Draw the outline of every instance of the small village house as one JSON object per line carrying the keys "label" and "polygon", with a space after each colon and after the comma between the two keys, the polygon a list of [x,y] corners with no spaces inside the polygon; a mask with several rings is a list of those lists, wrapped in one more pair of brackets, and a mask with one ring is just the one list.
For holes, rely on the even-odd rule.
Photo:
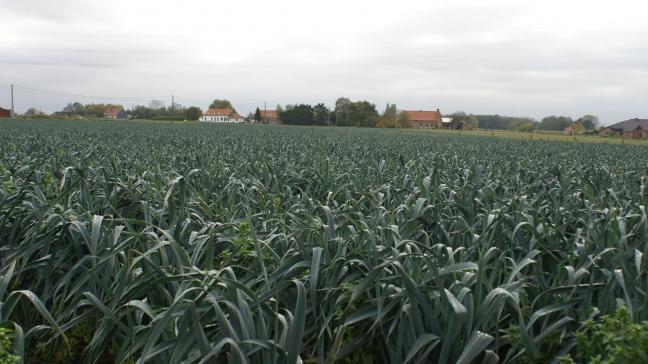
{"label": "small village house", "polygon": [[127,115],[126,111],[121,108],[117,107],[108,107],[104,112],[104,118],[106,119],[110,119],[115,120],[120,119],[122,120],[127,119]]}
{"label": "small village house", "polygon": [[575,135],[581,135],[585,133],[586,129],[582,123],[576,122],[577,123],[573,123],[567,127],[563,130],[563,134],[566,135],[570,136]]}
{"label": "small village house", "polygon": [[0,118],[7,118],[11,117],[11,110],[5,109],[1,107],[0,108]]}
{"label": "small village house", "polygon": [[413,111],[403,110],[408,116],[411,122],[413,128],[422,129],[433,129],[442,128],[443,121],[442,120],[442,116],[438,108],[436,111],[425,111],[421,110],[417,111]]}
{"label": "small village house", "polygon": [[422,129],[443,129],[460,130],[464,129],[464,122],[452,117],[443,117],[438,108],[434,111],[426,111],[422,110],[416,111],[404,111],[409,117],[413,128]]}
{"label": "small village house", "polygon": [[199,120],[202,122],[229,123],[239,123],[243,122],[243,118],[232,108],[210,108],[203,114]]}
{"label": "small village house", "polygon": [[261,123],[266,124],[274,125],[279,124],[281,123],[276,110],[260,110],[261,116]]}
{"label": "small village house", "polygon": [[599,134],[605,136],[614,135],[635,138],[643,138],[648,137],[648,119],[644,119],[634,118],[617,123],[609,126],[600,131]]}

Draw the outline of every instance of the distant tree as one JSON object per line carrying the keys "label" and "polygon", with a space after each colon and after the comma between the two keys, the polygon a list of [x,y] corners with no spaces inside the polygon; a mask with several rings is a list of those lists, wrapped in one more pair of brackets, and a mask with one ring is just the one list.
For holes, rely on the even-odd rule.
{"label": "distant tree", "polygon": [[378,120],[376,126],[384,128],[392,128],[397,127],[397,121],[399,116],[397,108],[395,104],[390,104],[388,102],[382,116]]}
{"label": "distant tree", "polygon": [[210,104],[209,108],[229,108],[233,109],[231,102],[225,99],[216,99]]}
{"label": "distant tree", "polygon": [[453,121],[464,121],[464,120],[467,116],[467,114],[465,112],[461,111],[456,111],[449,116],[452,117]]}
{"label": "distant tree", "polygon": [[461,125],[466,123],[468,117],[466,113],[462,111],[456,111],[449,116],[452,120],[454,125],[456,122],[456,125]]}
{"label": "distant tree", "polygon": [[161,100],[151,100],[149,103],[148,107],[154,110],[157,110],[165,108],[165,102]]}
{"label": "distant tree", "polygon": [[599,125],[599,118],[593,115],[585,115],[576,120],[577,123],[580,122],[586,130],[590,130],[588,131],[595,130]]}
{"label": "distant tree", "polygon": [[458,111],[451,114],[450,116],[454,122],[458,122],[463,124],[463,129],[473,129],[479,127],[479,121],[477,116],[472,114],[468,114],[462,111]]}
{"label": "distant tree", "polygon": [[572,124],[573,120],[569,117],[561,116],[549,116],[544,118],[543,118],[538,126],[538,130],[555,131],[561,131],[567,127]]}
{"label": "distant tree", "polygon": [[474,129],[479,127],[478,119],[477,119],[476,115],[470,114],[465,118],[464,125],[464,129]]}
{"label": "distant tree", "polygon": [[345,97],[339,97],[335,103],[334,114],[333,114],[336,127],[337,126],[345,126],[350,125],[348,117],[352,107],[352,103],[351,100]]}
{"label": "distant tree", "polygon": [[531,122],[522,122],[524,123],[520,123],[516,126],[516,130],[520,132],[525,132],[529,133],[534,131],[536,127],[536,124]]}
{"label": "distant tree", "polygon": [[[522,124],[531,123],[537,126],[537,121],[527,117],[512,117],[496,115],[474,115],[477,121],[476,123],[479,128],[484,129],[509,130],[518,130],[518,125]],[[470,115],[467,116],[470,118]]]}
{"label": "distant tree", "polygon": [[348,116],[348,124],[352,126],[365,127],[375,127],[380,116],[376,109],[375,105],[367,101],[358,101],[351,104],[351,112]]}
{"label": "distant tree", "polygon": [[46,115],[46,114],[39,110],[33,107],[32,107],[25,111],[24,116],[28,116],[32,117],[37,116],[42,116]]}
{"label": "distant tree", "polygon": [[314,123],[318,125],[325,125],[329,119],[330,110],[322,103],[318,103],[313,109],[314,115]]}
{"label": "distant tree", "polygon": [[116,104],[97,104],[91,103],[93,104],[86,104],[84,107],[84,115],[88,117],[103,117],[105,111],[110,108],[115,108],[120,110],[124,109],[122,105]]}
{"label": "distant tree", "polygon": [[199,120],[203,113],[201,109],[200,108],[195,106],[191,106],[184,111],[185,115],[188,120]]}
{"label": "distant tree", "polygon": [[277,113],[278,114],[284,111],[283,110],[283,109],[281,105],[279,104],[278,103],[275,109]]}
{"label": "distant tree", "polygon": [[279,114],[282,123],[290,125],[313,125],[315,120],[315,114],[314,109],[311,105],[301,104],[296,106],[287,105],[285,110]]}
{"label": "distant tree", "polygon": [[63,109],[61,113],[69,115],[83,115],[87,112],[85,106],[78,102],[73,102],[75,103],[68,103]]}
{"label": "distant tree", "polygon": [[150,119],[150,118],[158,115],[158,110],[155,110],[143,105],[137,105],[131,110],[131,114],[132,118],[139,119]]}
{"label": "distant tree", "polygon": [[262,119],[262,117],[260,109],[257,107],[254,114],[254,119],[256,122],[260,122]]}
{"label": "distant tree", "polygon": [[412,128],[412,124],[411,119],[408,112],[402,111],[398,114],[398,117],[396,121],[396,127],[401,128]]}

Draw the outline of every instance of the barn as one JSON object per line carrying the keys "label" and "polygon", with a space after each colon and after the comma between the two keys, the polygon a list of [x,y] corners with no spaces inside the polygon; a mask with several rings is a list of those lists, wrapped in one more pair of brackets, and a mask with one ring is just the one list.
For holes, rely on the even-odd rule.
{"label": "barn", "polygon": [[425,110],[411,111],[405,110],[404,112],[408,115],[413,127],[419,129],[426,129],[430,128],[434,129],[438,128],[442,128],[442,116],[438,108],[436,111],[423,111]]}
{"label": "barn", "polygon": [[617,135],[626,137],[637,138],[644,138],[648,137],[648,119],[644,119],[634,118],[617,123],[609,126],[599,132],[599,135]]}
{"label": "barn", "polygon": [[11,117],[11,110],[5,109],[1,107],[0,108],[0,118],[7,118]]}

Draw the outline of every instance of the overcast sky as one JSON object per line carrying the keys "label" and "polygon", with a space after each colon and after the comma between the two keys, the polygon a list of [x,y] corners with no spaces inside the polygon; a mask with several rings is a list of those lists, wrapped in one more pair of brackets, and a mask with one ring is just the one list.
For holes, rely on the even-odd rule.
{"label": "overcast sky", "polygon": [[210,99],[227,97],[242,114],[268,101],[268,105],[323,102],[332,105],[338,96],[372,101],[382,113],[386,102],[395,103],[401,109],[440,109],[444,113],[459,111],[540,118],[549,115],[598,115],[604,125],[633,117],[648,117],[648,2],[643,0],[441,1],[309,1],[95,0],[0,0],[0,106],[9,106],[9,84],[72,95],[55,94],[18,89],[16,93],[16,111],[23,112],[33,105],[49,112],[59,110],[68,102],[114,102],[129,105],[148,103],[149,99],[163,96],[168,105],[173,93],[178,103],[206,108]]}

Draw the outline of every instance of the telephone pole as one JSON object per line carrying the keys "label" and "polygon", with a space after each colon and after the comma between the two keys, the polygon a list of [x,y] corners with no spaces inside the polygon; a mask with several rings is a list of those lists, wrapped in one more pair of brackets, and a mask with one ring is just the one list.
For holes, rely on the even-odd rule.
{"label": "telephone pole", "polygon": [[171,108],[173,110],[175,110],[175,108],[174,95],[172,95],[172,99]]}
{"label": "telephone pole", "polygon": [[11,84],[11,118],[14,118],[15,114],[14,107],[14,86],[15,85]]}

